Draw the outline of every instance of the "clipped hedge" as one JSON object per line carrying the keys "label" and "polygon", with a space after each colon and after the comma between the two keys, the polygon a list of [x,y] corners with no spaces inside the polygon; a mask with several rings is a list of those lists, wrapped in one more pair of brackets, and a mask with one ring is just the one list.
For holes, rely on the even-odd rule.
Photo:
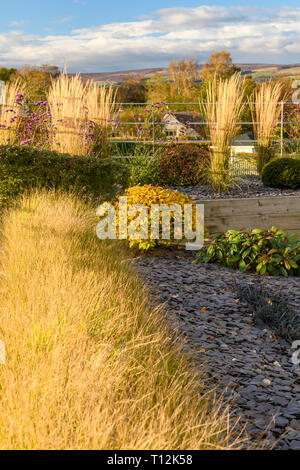
{"label": "clipped hedge", "polygon": [[117,183],[126,184],[128,169],[117,160],[109,160],[103,161],[90,157],[72,156],[49,151],[36,149],[29,147],[16,147],[4,146],[0,148],[0,207],[8,205],[12,199],[20,194],[23,190],[35,187],[56,188],[60,188],[64,190],[75,190],[79,191],[84,195],[98,197],[102,194],[110,194],[114,193],[114,189]]}
{"label": "clipped hedge", "polygon": [[300,188],[300,159],[296,158],[288,157],[282,157],[274,159],[264,166],[262,173],[262,181],[265,186],[275,187],[278,188],[293,189]]}

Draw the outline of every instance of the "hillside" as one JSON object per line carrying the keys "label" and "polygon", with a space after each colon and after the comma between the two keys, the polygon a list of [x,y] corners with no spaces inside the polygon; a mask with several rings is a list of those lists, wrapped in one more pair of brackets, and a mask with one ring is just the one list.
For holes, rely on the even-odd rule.
{"label": "hillside", "polygon": [[[257,63],[253,64],[243,64],[237,63],[236,66],[240,67],[243,73],[251,73],[255,81],[262,81],[269,78],[290,77],[300,76],[300,64],[291,64],[287,65],[275,64],[261,64]],[[163,75],[167,75],[167,68],[147,68],[145,69],[123,70],[123,71],[95,73],[84,73],[80,74],[83,80],[92,80],[100,82],[122,83],[131,75],[136,78],[140,76],[146,79],[151,78],[157,71]],[[203,65],[199,65],[199,74],[203,66]]]}

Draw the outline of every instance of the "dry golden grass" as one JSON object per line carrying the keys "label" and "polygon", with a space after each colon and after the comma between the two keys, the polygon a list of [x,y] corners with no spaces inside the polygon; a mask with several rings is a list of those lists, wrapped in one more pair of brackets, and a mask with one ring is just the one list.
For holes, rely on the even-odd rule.
{"label": "dry golden grass", "polygon": [[265,165],[275,156],[273,144],[274,134],[275,129],[277,126],[281,111],[280,100],[282,96],[283,84],[280,82],[268,82],[261,85],[259,89],[254,91],[250,100],[250,108],[252,116],[254,133],[257,141],[257,169],[259,174],[261,174]]}
{"label": "dry golden grass", "polygon": [[[18,124],[18,120],[16,120],[12,123],[10,123],[10,119],[14,116],[19,117],[22,111],[22,107],[15,102],[16,98],[19,93],[24,94],[25,86],[24,82],[19,78],[15,80],[10,82],[6,86],[6,104],[1,106],[0,107],[0,125],[5,125],[6,129],[0,127],[0,145],[7,144],[7,139],[9,138],[11,143],[14,143],[15,131],[16,127]],[[6,111],[11,109],[16,112]]]}
{"label": "dry golden grass", "polygon": [[240,74],[235,74],[228,79],[215,79],[208,82],[206,93],[207,93],[206,104],[201,105],[201,110],[207,123],[206,129],[208,138],[211,142],[210,158],[211,162],[210,168],[212,184],[216,191],[222,191],[227,188],[229,181],[229,167],[231,144],[232,140],[236,135],[239,129],[237,124],[244,108],[243,100],[244,94],[244,82],[241,78]]}
{"label": "dry golden grass", "polygon": [[274,130],[278,122],[281,110],[280,103],[280,99],[282,95],[282,83],[271,81],[272,82],[263,83],[260,88],[255,90],[250,99],[250,107],[252,115],[254,132],[259,145],[265,147],[271,146],[274,135]]}
{"label": "dry golden grass", "polygon": [[227,449],[231,447],[232,429],[229,425],[228,415],[205,389],[202,377],[191,371],[187,357],[182,353],[180,340],[175,343],[160,311],[152,309],[145,290],[125,259],[129,255],[116,243],[101,242],[95,237],[95,212],[81,203],[76,197],[35,192],[30,198],[23,198],[18,208],[12,210],[4,216],[2,242],[0,290],[0,338],[6,343],[7,355],[6,365],[0,365],[0,449]]}
{"label": "dry golden grass", "polygon": [[70,78],[66,75],[62,74],[59,78],[53,80],[48,95],[48,100],[54,123],[57,129],[55,140],[52,145],[53,150],[57,150],[63,153],[82,155],[86,154],[86,149],[84,135],[87,131],[89,121],[91,120],[105,127],[110,125],[109,122],[115,118],[116,109],[115,104],[115,93],[112,86],[106,87],[98,87],[96,83],[89,81],[85,83],[77,75]]}

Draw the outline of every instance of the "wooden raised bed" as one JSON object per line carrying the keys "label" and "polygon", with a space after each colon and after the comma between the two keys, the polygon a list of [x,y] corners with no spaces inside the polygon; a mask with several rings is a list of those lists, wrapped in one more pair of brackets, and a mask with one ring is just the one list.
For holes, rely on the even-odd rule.
{"label": "wooden raised bed", "polygon": [[230,229],[253,228],[269,229],[273,226],[285,230],[289,233],[298,233],[300,237],[300,197],[296,196],[281,196],[277,197],[267,197],[253,198],[233,199],[197,200],[197,203],[204,203],[205,224],[210,233],[223,232]]}

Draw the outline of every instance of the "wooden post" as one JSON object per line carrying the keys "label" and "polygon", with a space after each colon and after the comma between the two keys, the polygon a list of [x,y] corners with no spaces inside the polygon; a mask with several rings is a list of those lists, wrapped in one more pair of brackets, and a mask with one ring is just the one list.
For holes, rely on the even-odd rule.
{"label": "wooden post", "polygon": [[281,102],[281,142],[280,140],[281,144],[281,157],[283,157],[283,134],[284,118],[284,102]]}

